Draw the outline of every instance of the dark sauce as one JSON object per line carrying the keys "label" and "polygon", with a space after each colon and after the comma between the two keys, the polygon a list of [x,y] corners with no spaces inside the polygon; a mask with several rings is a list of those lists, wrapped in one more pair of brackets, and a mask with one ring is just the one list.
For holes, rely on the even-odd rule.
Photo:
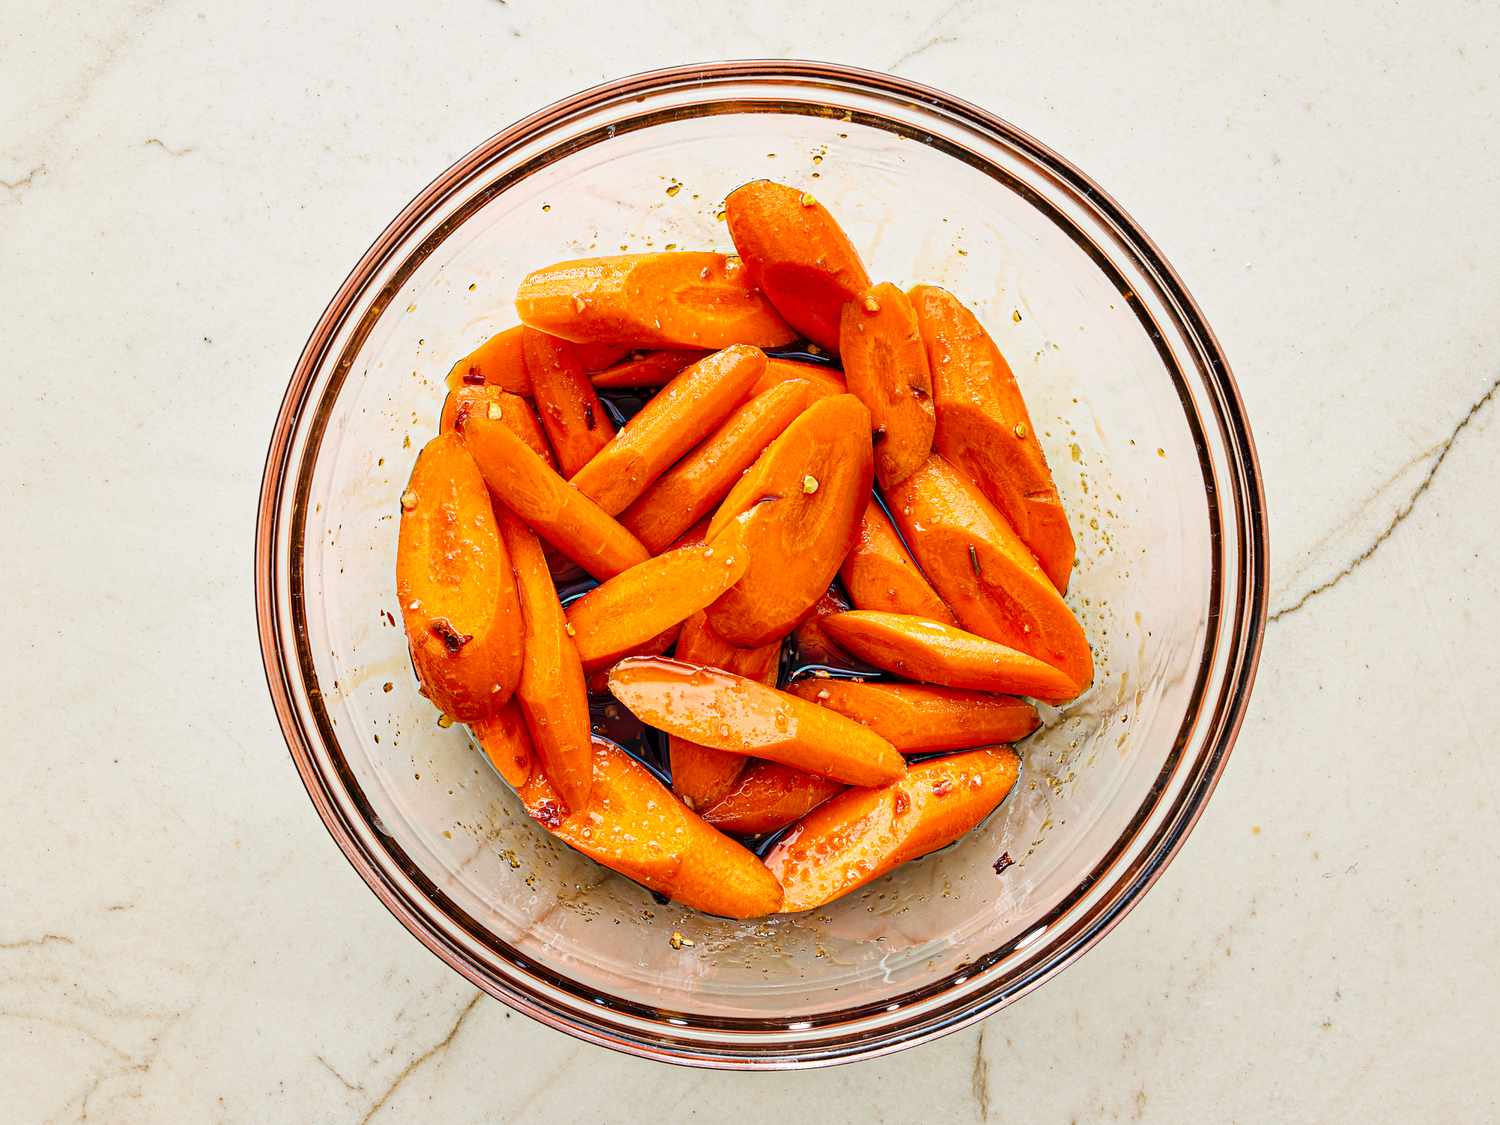
{"label": "dark sauce", "polygon": [[834,356],[821,349],[815,351],[809,350],[812,346],[806,341],[799,341],[791,344],[765,349],[765,354],[770,358],[806,363],[837,370],[838,364]]}

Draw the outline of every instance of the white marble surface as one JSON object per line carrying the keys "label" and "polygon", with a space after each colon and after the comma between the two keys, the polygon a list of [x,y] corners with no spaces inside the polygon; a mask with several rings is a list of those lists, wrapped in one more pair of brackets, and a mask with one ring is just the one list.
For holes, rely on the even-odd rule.
{"label": "white marble surface", "polygon": [[[1500,451],[1500,11],[1494,4],[1091,4],[962,0],[929,10],[877,0],[713,6],[524,0],[237,5],[150,0],[101,6],[10,0],[0,30],[0,331],[7,423],[0,431],[0,578],[13,640],[0,651],[0,1118],[18,1121],[770,1120],[871,1121],[1479,1120],[1500,1113],[1493,1030],[1500,999],[1500,718],[1495,460]],[[299,786],[266,700],[253,629],[250,540],[261,455],[287,375],[314,317],[372,236],[420,186],[469,146],[534,106],[615,74],[670,62],[744,55],[821,54],[941,84],[1047,139],[1109,187],[1159,241],[1203,304],[1235,363],[1259,442],[1272,506],[1275,610],[1251,715],[1225,779],[1189,846],[1150,896],[1101,946],[1038,993],[977,1028],[880,1062],[816,1073],[747,1077],[667,1069],[581,1045],[479,997],[388,917],[331,843]]]}

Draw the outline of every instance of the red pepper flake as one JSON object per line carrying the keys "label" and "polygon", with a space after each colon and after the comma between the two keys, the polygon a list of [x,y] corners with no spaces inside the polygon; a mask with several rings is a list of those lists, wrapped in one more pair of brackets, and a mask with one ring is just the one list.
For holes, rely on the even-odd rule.
{"label": "red pepper flake", "polygon": [[591,403],[585,403],[583,406],[584,416],[587,428],[591,431],[596,428],[596,421],[595,412]]}
{"label": "red pepper flake", "polygon": [[932,791],[933,795],[937,797],[944,797],[953,791],[953,784],[951,780],[945,778],[934,785]]}
{"label": "red pepper flake", "polygon": [[894,792],[893,799],[893,811],[895,815],[899,816],[905,813],[910,807],[910,799],[904,791],[898,789]]}
{"label": "red pepper flake", "polygon": [[462,634],[455,628],[449,620],[443,617],[436,617],[430,622],[429,631],[443,642],[449,653],[457,653],[462,647],[473,639],[472,634]]}
{"label": "red pepper flake", "polygon": [[471,365],[463,375],[462,380],[465,384],[474,385],[483,385],[485,381],[484,376],[476,366]]}
{"label": "red pepper flake", "polygon": [[997,875],[1002,875],[1015,862],[1007,851],[1002,853],[992,865],[994,870]]}
{"label": "red pepper flake", "polygon": [[556,829],[564,820],[560,807],[554,800],[543,800],[531,813],[532,818],[549,829]]}
{"label": "red pepper flake", "polygon": [[458,431],[462,432],[465,428],[467,423],[471,402],[465,401],[459,404],[455,414],[454,423],[454,428]]}
{"label": "red pepper flake", "polygon": [[885,426],[880,426],[872,428],[872,444],[878,444],[886,439],[887,433]]}

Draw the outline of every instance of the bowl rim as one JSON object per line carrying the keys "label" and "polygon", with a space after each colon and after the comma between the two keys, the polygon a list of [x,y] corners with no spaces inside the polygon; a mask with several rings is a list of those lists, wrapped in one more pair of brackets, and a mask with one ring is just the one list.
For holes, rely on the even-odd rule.
{"label": "bowl rim", "polygon": [[[1248,708],[1267,622],[1269,530],[1259,461],[1238,388],[1218,340],[1180,278],[1154,243],[1114,199],[1069,161],[1007,121],[967,101],[904,78],[836,63],[780,59],[747,59],[658,68],[602,83],[552,103],[494,134],[464,155],[419,192],[383,230],[341,284],[307,339],[279,408],[265,462],[258,503],[254,565],[257,620],[264,672],[283,736],[308,795],[345,857],[388,910],[427,948],[479,989],[547,1025],[596,1044],[647,1058],[701,1067],[783,1069],[824,1066],[887,1054],[963,1028],[1027,994],[1088,951],[1124,918],[1180,851],[1222,775]],[[710,1054],[697,1045],[610,1033],[494,979],[409,904],[405,893],[370,857],[326,792],[280,649],[276,551],[282,498],[294,465],[290,456],[307,391],[323,366],[327,348],[390,253],[408,238],[428,212],[495,155],[560,122],[629,97],[695,82],[758,81],[819,81],[859,92],[910,99],[1022,151],[1068,182],[1142,254],[1207,363],[1202,375],[1226,443],[1230,485],[1237,501],[1241,586],[1229,636],[1212,642],[1201,663],[1206,667],[1220,645],[1228,650],[1218,722],[1198,755],[1208,766],[1184,787],[1195,792],[1175,819],[1163,825],[1164,842],[1121,887],[1114,899],[1053,957],[1010,988],[969,993],[956,1011],[938,1010],[934,1019],[898,1034],[883,1033],[868,1042],[798,1054],[784,1039],[773,1053],[718,1042]],[[756,1025],[772,1021],[710,1021],[703,1026]],[[1225,533],[1210,505],[1216,540]],[[1218,589],[1220,560],[1216,552],[1213,583]]]}

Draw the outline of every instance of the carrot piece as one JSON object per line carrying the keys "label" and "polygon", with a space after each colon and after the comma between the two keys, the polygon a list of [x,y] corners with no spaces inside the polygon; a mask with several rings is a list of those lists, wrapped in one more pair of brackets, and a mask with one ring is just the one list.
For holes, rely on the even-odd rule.
{"label": "carrot piece", "polygon": [[665,385],[683,370],[704,357],[706,353],[700,350],[661,350],[647,352],[624,360],[604,370],[591,374],[590,378],[596,389],[624,389],[657,387]]}
{"label": "carrot piece", "polygon": [[830,797],[847,788],[838,782],[776,762],[757,762],[746,769],[727,793],[703,812],[703,820],[726,832],[743,835],[756,835],[775,831],[800,819]]}
{"label": "carrot piece", "polygon": [[516,693],[541,766],[569,809],[583,809],[587,803],[591,782],[590,716],[582,666],[576,648],[566,632],[566,621],[537,537],[515,513],[501,507],[497,512],[500,529],[511,557],[525,620],[525,661]]}
{"label": "carrot piece", "polygon": [[612,343],[597,343],[585,342],[572,345],[585,372],[589,373],[591,380],[594,373],[603,371],[611,367],[629,355],[634,349],[629,346]]}
{"label": "carrot piece", "polygon": [[855,538],[873,476],[867,410],[853,395],[839,395],[823,399],[806,410],[775,439],[734,486],[712,519],[710,536],[742,513],[752,509],[747,542],[752,564],[745,577],[707,610],[709,623],[726,641],[753,648],[784,636],[805,618],[831,581]]}
{"label": "carrot piece", "polygon": [[834,643],[822,627],[822,620],[832,614],[844,612],[851,608],[834,589],[830,588],[820,598],[807,618],[797,626],[792,635],[794,657],[798,665],[818,664],[842,668],[867,667]]}
{"label": "carrot piece", "polygon": [[[703,809],[723,796],[749,763],[745,756],[705,746],[678,735],[669,737],[669,757],[673,789],[689,808]],[[676,659],[683,662],[722,669],[774,688],[779,674],[780,642],[752,649],[741,649],[723,640],[708,626],[705,615],[699,612],[684,620],[675,651]]]}
{"label": "carrot piece", "polygon": [[717,427],[741,402],[749,386],[764,369],[765,356],[757,347],[737,345],[716,352],[683,371],[632,417],[618,435],[572,476],[571,483],[612,515],[621,512],[698,441]]}
{"label": "carrot piece", "polygon": [[773,181],[761,180],[742,185],[729,195],[724,206],[730,234],[753,279],[784,318],[805,337],[832,351],[839,348],[839,317],[844,304],[869,287],[870,279],[851,242],[826,209],[807,193]]}
{"label": "carrot piece", "polygon": [[841,357],[848,389],[864,402],[871,414],[876,476],[883,488],[899,482],[916,470],[931,452],[936,422],[928,360],[912,304],[900,289],[889,283],[878,284],[844,306],[841,322]]}
{"label": "carrot piece", "polygon": [[740,342],[765,347],[788,343],[796,337],[762,293],[754,287],[742,262],[714,252],[676,252],[623,255],[561,262],[532,272],[522,280],[515,302],[522,321],[529,326],[574,342],[614,343],[642,348],[696,348],[717,350]]}
{"label": "carrot piece", "polygon": [[711,436],[664,474],[619,516],[620,522],[654,553],[661,550],[686,528],[710,512],[771,441],[801,413],[808,401],[809,382],[799,379],[777,384],[739,407]]}
{"label": "carrot piece", "polygon": [[569,629],[586,671],[597,669],[631,652],[704,608],[744,576],[749,564],[743,519],[731,525],[705,545],[684,547],[666,552],[618,574],[573,602],[566,611]]}
{"label": "carrot piece", "polygon": [[750,396],[758,395],[773,387],[790,380],[802,380],[810,383],[810,402],[832,395],[849,392],[840,370],[823,365],[768,356],[765,370],[749,392]]}
{"label": "carrot piece", "polygon": [[1016,741],[1033,732],[1039,724],[1038,712],[1028,703],[1015,697],[909,684],[869,683],[836,679],[808,678],[787,686],[789,692],[834,710],[869,727],[904,753],[962,749]]}
{"label": "carrot piece", "polygon": [[997,808],[1014,786],[1020,762],[1009,748],[991,748],[932,760],[912,766],[904,777],[880,789],[850,789],[824,802],[810,813],[779,842],[765,860],[786,891],[782,912],[797,912],[820,906],[868,883],[899,866],[959,839]]}
{"label": "carrot piece", "polygon": [[910,290],[931,368],[937,421],[935,449],[973,480],[1010,523],[1059,591],[1066,592],[1074,559],[1075,542],[1042,447],[1013,372],[996,345],[972,313],[949,292],[926,284]]}
{"label": "carrot piece", "polygon": [[[651,639],[630,649],[623,656],[658,656],[666,654],[677,642],[683,626],[679,624],[670,627]],[[590,696],[609,695],[608,674],[611,665],[606,663],[586,672],[586,687]]]}
{"label": "carrot piece", "polygon": [[1093,659],[1082,626],[1004,517],[966,476],[935,454],[916,473],[887,492],[889,510],[924,572],[965,629],[1039,658],[1062,670],[1082,692],[1093,679]]}
{"label": "carrot piece", "polygon": [[824,617],[822,625],[835,642],[868,663],[907,678],[940,685],[982,691],[1030,696],[1054,704],[1075,697],[1081,689],[1062,671],[1034,657],[988,639],[942,623],[908,615],[868,611],[851,611]]}
{"label": "carrot piece", "polygon": [[717,669],[655,657],[631,657],[617,663],[610,674],[610,692],[643,722],[709,747],[777,761],[855,785],[880,785],[901,775],[905,764],[891,744],[861,725],[827,709],[749,679]]}
{"label": "carrot piece", "polygon": [[420,451],[402,498],[396,567],[396,587],[414,668],[429,698],[444,713],[461,721],[482,717],[508,701],[522,673],[523,628],[521,612],[506,545],[502,541],[483,479],[459,436],[447,433],[434,438]]}
{"label": "carrot piece", "polygon": [[575,345],[529,328],[524,333],[524,349],[534,397],[545,429],[563,475],[571,477],[614,437],[615,428],[585,372]]}
{"label": "carrot piece", "polygon": [[753,918],[776,912],[782,899],[780,887],[759,859],[684,807],[646,768],[606,739],[594,735],[591,748],[594,785],[589,802],[569,815],[545,776],[536,770],[519,794],[528,814],[548,831],[588,857],[685,906],[732,918]]}
{"label": "carrot piece", "polygon": [[840,568],[840,576],[854,606],[858,608],[911,614],[958,625],[957,618],[928,583],[879,504],[872,498],[866,507],[855,543]]}
{"label": "carrot piece", "polygon": [[471,721],[470,730],[479,745],[504,780],[514,789],[518,790],[526,783],[532,772],[534,750],[524,717],[513,698],[502,707],[485,718]]}
{"label": "carrot piece", "polygon": [[518,395],[531,395],[531,383],[525,362],[523,347],[523,326],[517,325],[498,334],[453,365],[447,377],[447,386],[451,390],[461,386],[495,386]]}
{"label": "carrot piece", "polygon": [[551,467],[556,468],[555,459],[533,407],[527,399],[499,387],[486,385],[482,386],[463,386],[452,391],[446,396],[440,419],[440,433],[458,429],[458,415],[479,411],[501,420]]}
{"label": "carrot piece", "polygon": [[493,495],[510,508],[548,542],[595,577],[605,580],[650,557],[644,546],[598,506],[566,482],[500,420],[490,419],[484,412],[465,415],[460,433]]}

